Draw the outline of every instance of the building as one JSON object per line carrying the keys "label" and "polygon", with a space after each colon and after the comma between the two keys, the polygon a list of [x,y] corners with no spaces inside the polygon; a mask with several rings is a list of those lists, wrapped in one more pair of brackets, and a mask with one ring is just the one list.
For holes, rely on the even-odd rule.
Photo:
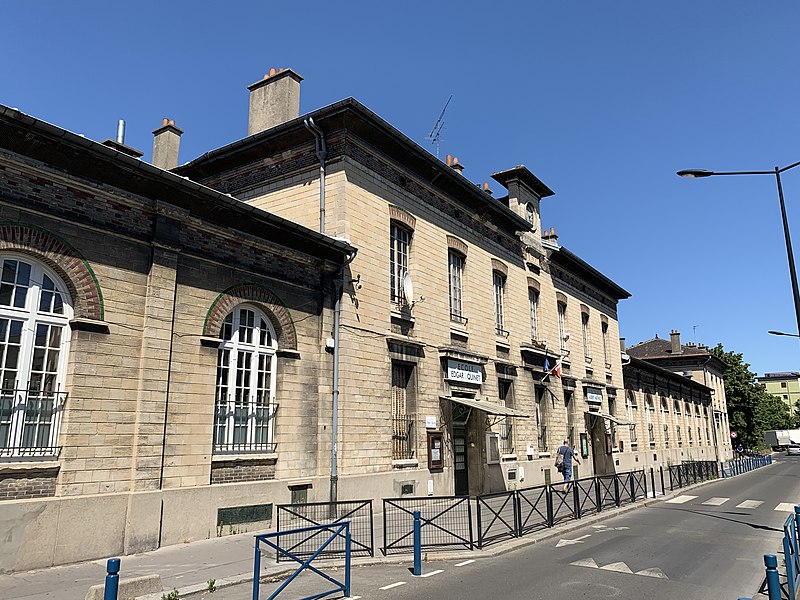
{"label": "building", "polygon": [[[457,158],[440,161],[352,98],[299,116],[300,76],[290,69],[274,71],[250,86],[249,137],[204,154],[174,172],[263,209],[351,241],[359,250],[343,286],[341,350],[339,498],[421,495],[480,494],[551,481],[554,451],[567,436],[580,446],[585,459],[580,476],[633,467],[633,457],[605,444],[605,434],[617,410],[617,395],[623,384],[618,343],[617,302],[630,294],[558,243],[554,230],[541,227],[540,207],[554,192],[523,165],[493,174],[500,195],[467,179]],[[319,501],[334,495],[316,481],[309,493]],[[559,365],[562,377],[546,376],[546,369]]]}
{"label": "building", "polygon": [[680,334],[676,329],[670,332],[670,341],[657,337],[630,347],[625,350],[628,355],[698,382],[711,390],[711,409],[713,414],[712,447],[716,448],[717,460],[723,461],[733,458],[731,431],[729,427],[727,405],[725,394],[724,379],[725,363],[710,352],[707,346],[692,343],[682,344],[680,340]]}
{"label": "building", "polygon": [[762,377],[758,377],[757,381],[765,386],[768,393],[781,399],[789,408],[791,415],[797,415],[800,411],[798,408],[798,402],[800,402],[800,372],[777,372],[773,373],[767,373]]}
{"label": "building", "polygon": [[[308,482],[329,467],[325,431],[330,425],[331,359],[324,346],[332,327],[335,279],[356,250],[346,242],[323,235],[144,162],[120,141],[99,144],[6,107],[0,107],[0,365],[0,531],[0,572],[10,572],[145,550],[270,525],[273,504],[303,497]],[[168,122],[156,131],[154,155],[176,164],[178,128]]]}

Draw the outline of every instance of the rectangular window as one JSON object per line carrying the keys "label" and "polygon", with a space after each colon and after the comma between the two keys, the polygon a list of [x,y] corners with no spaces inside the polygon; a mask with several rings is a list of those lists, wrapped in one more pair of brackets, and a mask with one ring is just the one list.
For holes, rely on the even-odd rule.
{"label": "rectangular window", "polygon": [[589,313],[582,313],[582,331],[584,354],[586,362],[591,362],[591,354],[590,350],[591,346],[590,334],[589,325]]}
{"label": "rectangular window", "polygon": [[557,305],[558,327],[560,345],[560,349],[564,354],[567,349],[566,344],[567,340],[566,333],[566,305],[559,302]]}
{"label": "rectangular window", "polygon": [[536,401],[536,414],[537,428],[538,448],[540,452],[547,452],[547,426],[545,422],[546,418],[546,409],[547,403],[543,401],[545,392],[545,388],[541,387],[535,387]]}
{"label": "rectangular window", "polygon": [[539,339],[538,328],[538,314],[539,292],[534,289],[530,288],[528,293],[529,297],[530,318],[531,324],[531,339],[535,341]]}
{"label": "rectangular window", "polygon": [[[500,426],[500,452],[503,454],[514,454],[513,431],[513,420],[507,416]],[[499,395],[500,405],[513,409],[512,381],[503,379],[498,379]]]}
{"label": "rectangular window", "polygon": [[410,386],[412,371],[412,366],[400,363],[392,363],[392,417],[393,431],[392,435],[393,449],[393,460],[411,459],[415,457],[415,451],[413,401],[413,391]]}
{"label": "rectangular window", "polygon": [[505,279],[500,273],[494,272],[493,275],[494,299],[496,334],[500,336],[506,336],[507,334],[505,329],[504,314]]}
{"label": "rectangular window", "polygon": [[[617,439],[617,433],[616,424],[613,420],[609,423],[611,431],[611,439],[612,447],[616,448],[618,444]],[[616,402],[614,398],[608,398],[608,405],[609,415],[616,418]]]}
{"label": "rectangular window", "polygon": [[403,281],[405,276],[408,271],[408,259],[411,234],[408,230],[393,222],[391,225],[390,237],[390,260],[391,282],[391,302],[402,305],[405,301],[403,290]]}
{"label": "rectangular window", "polygon": [[654,427],[652,423],[648,423],[647,425],[648,429],[648,438],[650,443],[653,444],[655,443]]}
{"label": "rectangular window", "polygon": [[603,322],[601,326],[603,352],[605,365],[607,369],[611,369],[611,364],[609,356],[608,339],[608,323]]}
{"label": "rectangular window", "polygon": [[638,408],[633,402],[629,402],[627,411],[628,413],[630,440],[631,445],[635,445],[638,442],[636,430],[636,420],[634,416],[635,413],[638,413]]}
{"label": "rectangular window", "polygon": [[464,263],[464,258],[459,254],[451,251],[448,256],[449,266],[449,289],[450,315],[451,321],[462,323],[466,322],[463,316],[462,303],[462,287]]}

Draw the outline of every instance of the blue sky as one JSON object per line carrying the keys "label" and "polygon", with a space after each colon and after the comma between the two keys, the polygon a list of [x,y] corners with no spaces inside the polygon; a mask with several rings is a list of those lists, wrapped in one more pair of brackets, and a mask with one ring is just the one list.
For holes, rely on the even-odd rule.
{"label": "blue sky", "polygon": [[[756,372],[800,370],[800,344],[797,339],[769,336],[767,330],[797,331],[774,179],[770,177],[722,177],[691,181],[678,178],[674,171],[691,167],[725,170],[770,169],[800,160],[799,83],[796,74],[800,20],[800,3],[784,0],[767,3],[735,1],[493,2],[229,2],[4,2],[0,34],[0,102],[96,140],[114,136],[118,118],[127,120],[127,143],[151,155],[152,132],[166,115],[184,130],[180,162],[247,135],[247,87],[271,67],[291,67],[304,76],[301,104],[303,113],[352,95],[433,153],[426,138],[450,94],[440,153],[453,153],[467,166],[463,174],[476,182],[490,181],[490,173],[524,163],[557,194],[543,201],[542,225],[555,227],[560,242],[634,294],[620,305],[620,331],[630,345],[679,328],[682,338],[741,352]],[[800,167],[783,176],[790,226],[800,252]]]}

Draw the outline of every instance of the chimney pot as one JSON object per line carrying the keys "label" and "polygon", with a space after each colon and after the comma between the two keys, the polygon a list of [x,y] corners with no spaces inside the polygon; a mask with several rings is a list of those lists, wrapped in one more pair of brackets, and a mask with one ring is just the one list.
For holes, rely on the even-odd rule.
{"label": "chimney pot", "polygon": [[168,125],[169,121],[168,118],[164,117],[162,121],[162,126],[164,126]]}
{"label": "chimney pot", "polygon": [[248,135],[252,135],[272,128],[296,118],[300,115],[300,82],[304,78],[289,68],[281,69],[279,73],[273,67],[264,79],[248,86],[250,92],[248,126]]}
{"label": "chimney pot", "polygon": [[446,163],[448,166],[452,166],[453,162],[453,158],[451,154],[447,154],[446,157]]}

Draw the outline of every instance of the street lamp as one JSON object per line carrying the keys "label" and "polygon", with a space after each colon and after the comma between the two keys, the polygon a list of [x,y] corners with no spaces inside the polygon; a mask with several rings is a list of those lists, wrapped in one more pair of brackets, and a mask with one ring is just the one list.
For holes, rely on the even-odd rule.
{"label": "street lamp", "polygon": [[[792,288],[794,305],[798,330],[800,332],[800,293],[798,285],[787,217],[780,174],[800,165],[799,161],[784,167],[775,167],[773,171],[726,171],[720,172],[701,169],[691,169],[678,171],[677,175],[684,178],[702,178],[721,175],[774,175],[776,179],[783,226]],[[778,335],[794,335],[788,334],[769,332]]]}
{"label": "street lamp", "polygon": [[768,333],[769,334],[780,336],[785,336],[796,337],[800,338],[800,335],[796,334],[783,332],[779,331],[769,330]]}

